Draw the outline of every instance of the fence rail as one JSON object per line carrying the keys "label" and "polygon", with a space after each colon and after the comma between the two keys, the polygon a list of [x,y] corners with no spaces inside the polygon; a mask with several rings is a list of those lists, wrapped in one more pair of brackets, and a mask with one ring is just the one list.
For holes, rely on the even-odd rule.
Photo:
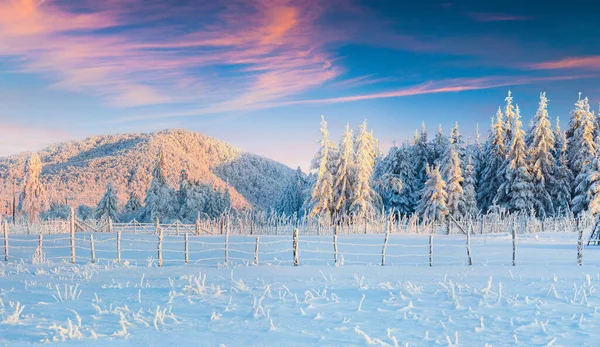
{"label": "fence rail", "polygon": [[[540,243],[531,243],[535,238],[530,235],[520,236],[514,226],[511,232],[493,235],[472,235],[468,227],[466,235],[411,235],[386,233],[382,235],[300,235],[298,230],[290,235],[251,236],[247,235],[199,235],[186,229],[178,235],[176,231],[158,225],[156,234],[142,233],[124,233],[120,230],[112,233],[95,232],[60,234],[23,235],[10,233],[8,224],[3,222],[4,260],[37,263],[50,260],[71,263],[98,263],[102,261],[111,261],[122,264],[155,264],[159,266],[175,264],[190,264],[241,263],[249,265],[336,265],[368,264],[385,266],[392,265],[419,265],[423,266],[497,264],[516,266],[522,264],[548,264],[555,263],[583,265],[583,232],[574,233],[561,233],[569,236],[568,244],[574,246],[564,249],[558,248],[565,256],[556,258],[554,252],[546,253],[547,261],[542,261],[538,254],[530,253],[529,248],[539,251]],[[523,253],[518,255],[517,243],[520,238],[524,238],[524,243],[519,243],[519,250],[523,248]]]}

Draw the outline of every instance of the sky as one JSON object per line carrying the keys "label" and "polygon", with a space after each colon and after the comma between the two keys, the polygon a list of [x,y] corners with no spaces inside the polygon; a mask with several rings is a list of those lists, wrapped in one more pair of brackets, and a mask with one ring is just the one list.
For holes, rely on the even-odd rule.
{"label": "sky", "polygon": [[318,144],[320,115],[326,116],[333,139],[337,141],[346,123],[356,128],[365,119],[384,149],[409,138],[424,120],[432,137],[440,123],[447,133],[456,121],[464,135],[474,136],[477,123],[484,138],[487,134],[490,120],[510,89],[526,124],[535,113],[540,91],[548,92],[550,117],[560,116],[564,128],[579,92],[588,97],[595,110],[600,102],[600,22],[595,15],[600,6],[588,1],[494,1],[260,0],[212,0],[208,1],[126,0],[0,0],[0,156],[41,148],[52,143],[102,134],[155,131],[170,128],[184,128],[212,136],[254,153],[307,169]]}

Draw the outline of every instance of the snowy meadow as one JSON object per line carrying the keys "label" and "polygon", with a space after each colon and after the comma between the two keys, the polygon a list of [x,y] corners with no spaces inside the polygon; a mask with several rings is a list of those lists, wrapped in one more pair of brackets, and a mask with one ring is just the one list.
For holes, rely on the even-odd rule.
{"label": "snowy meadow", "polygon": [[600,272],[595,265],[600,259],[600,249],[590,245],[584,249],[584,266],[576,266],[577,234],[570,231],[517,235],[517,265],[512,267],[512,241],[509,233],[472,235],[470,241],[473,265],[468,266],[465,235],[436,235],[433,239],[433,266],[429,266],[429,235],[391,234],[387,242],[385,266],[381,266],[384,235],[340,235],[338,241],[338,262],[334,262],[331,236],[299,236],[299,266],[293,266],[293,239],[289,236],[260,236],[259,265],[255,265],[255,237],[238,235],[229,236],[228,259],[225,263],[225,236],[189,236],[189,264],[184,259],[184,236],[163,236],[164,265],[158,267],[156,235],[126,235],[121,238],[121,264],[117,260],[117,242],[115,234],[95,233],[95,263],[91,264],[90,233],[76,233],[76,264],[71,264],[70,241],[64,234],[44,235],[42,253],[38,251],[38,235],[20,235],[10,238],[10,260],[0,264],[0,346],[17,346],[35,344],[66,345],[181,345],[191,342],[201,346],[324,345],[378,345],[382,346],[461,345],[594,345],[594,332],[599,325],[597,309],[600,305],[596,288],[600,282]]}

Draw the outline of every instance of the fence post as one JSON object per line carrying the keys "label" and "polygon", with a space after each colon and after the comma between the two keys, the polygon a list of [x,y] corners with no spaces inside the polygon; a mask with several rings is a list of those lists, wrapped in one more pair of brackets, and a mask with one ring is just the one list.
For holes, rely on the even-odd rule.
{"label": "fence post", "polygon": [[578,223],[577,226],[578,235],[577,252],[577,265],[582,267],[583,263],[583,229]]}
{"label": "fence post", "polygon": [[512,262],[512,266],[516,266],[516,218],[513,222],[512,233],[512,247],[513,253]]}
{"label": "fence post", "polygon": [[433,234],[430,234],[429,237],[429,266],[432,267],[433,261]]}
{"label": "fence post", "polygon": [[136,224],[137,222],[134,218],[133,223],[133,232],[135,236],[137,230],[137,226]]}
{"label": "fence post", "polygon": [[74,210],[71,206],[70,213],[70,222],[69,226],[70,230],[70,236],[71,256],[71,264],[75,264],[76,260],[75,249],[75,225],[74,214]]}
{"label": "fence post", "polygon": [[94,238],[92,233],[90,236],[90,242],[91,258],[91,262],[92,264],[95,263],[95,253]]}
{"label": "fence post", "polygon": [[9,253],[8,234],[8,223],[6,219],[5,219],[3,224],[3,228],[4,246],[5,258],[5,262],[8,262],[9,257]]}
{"label": "fence post", "polygon": [[163,239],[163,235],[162,230],[160,227],[159,218],[156,218],[156,224],[155,228],[158,234],[158,243],[157,247],[158,257],[158,266],[162,268],[163,262],[162,245]]}
{"label": "fence post", "polygon": [[257,235],[256,239],[254,255],[254,265],[258,266],[259,262],[259,238]]}
{"label": "fence post", "polygon": [[469,224],[467,228],[467,249],[468,265],[473,265],[471,254],[470,241],[470,237],[472,226],[472,224]]}
{"label": "fence post", "polygon": [[41,232],[38,236],[38,247],[37,252],[38,250],[38,256],[40,257],[40,261],[42,259],[43,249],[43,235]]}
{"label": "fence post", "polygon": [[184,237],[185,246],[184,247],[184,256],[185,264],[188,264],[189,262],[189,254],[188,237],[188,232],[185,232]]}
{"label": "fence post", "polygon": [[113,232],[113,225],[112,218],[108,217],[108,232],[111,233]]}
{"label": "fence post", "polygon": [[334,263],[337,264],[338,260],[338,246],[337,241],[338,235],[338,225],[336,224],[334,228],[333,242],[334,258]]}
{"label": "fence post", "polygon": [[229,247],[229,234],[227,230],[225,228],[225,255],[224,253],[225,259],[225,263],[228,263]]}
{"label": "fence post", "polygon": [[447,219],[446,230],[446,235],[450,235],[451,229],[450,218]]}
{"label": "fence post", "polygon": [[298,266],[299,264],[298,244],[298,230],[296,227],[293,232],[293,255],[294,261],[293,259],[294,266]]}
{"label": "fence post", "polygon": [[120,228],[117,232],[117,260],[120,265],[121,262],[121,232]]}
{"label": "fence post", "polygon": [[200,236],[201,232],[200,223],[200,213],[198,213],[195,225],[195,231],[197,236]]}
{"label": "fence post", "polygon": [[386,251],[389,235],[389,229],[385,234],[384,242],[382,250],[382,259],[381,266],[384,266],[385,264],[385,259]]}

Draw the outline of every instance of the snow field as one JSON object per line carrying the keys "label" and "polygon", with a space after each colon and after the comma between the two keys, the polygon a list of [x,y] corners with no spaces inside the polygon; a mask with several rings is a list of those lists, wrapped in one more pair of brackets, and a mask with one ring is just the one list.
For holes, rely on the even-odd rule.
{"label": "snow field", "polygon": [[600,304],[596,288],[600,282],[600,272],[597,268],[600,252],[594,247],[585,247],[583,268],[576,266],[576,235],[572,233],[547,233],[535,235],[518,235],[518,266],[512,268],[512,247],[510,235],[474,235],[471,241],[474,266],[466,266],[465,236],[434,236],[434,267],[428,265],[428,238],[424,235],[390,235],[385,266],[380,266],[383,235],[340,235],[338,249],[344,265],[334,267],[330,237],[300,237],[300,267],[292,266],[291,237],[260,237],[260,266],[253,266],[254,237],[230,236],[230,264],[224,265],[224,237],[190,237],[190,264],[183,264],[183,237],[165,237],[164,268],[156,267],[156,237],[147,235],[122,235],[122,264],[116,264],[116,242],[113,235],[96,233],[97,264],[89,264],[89,235],[77,235],[77,265],[70,264],[69,240],[63,235],[43,236],[44,261],[35,256],[36,236],[20,235],[11,240],[11,261],[0,264],[0,346],[17,346],[42,343],[58,345],[172,345],[231,346],[381,345],[385,346],[464,345],[593,345],[600,324],[597,309]]}

